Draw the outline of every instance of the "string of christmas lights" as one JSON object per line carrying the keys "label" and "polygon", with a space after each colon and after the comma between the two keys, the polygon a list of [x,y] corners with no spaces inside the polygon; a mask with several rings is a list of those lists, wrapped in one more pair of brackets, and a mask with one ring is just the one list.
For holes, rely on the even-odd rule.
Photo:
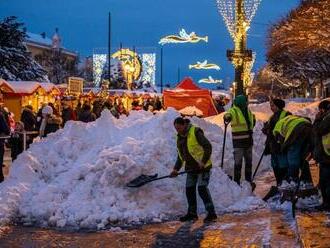
{"label": "string of christmas lights", "polygon": [[[228,30],[230,34],[234,41],[235,41],[237,36],[239,35],[236,31],[236,17],[237,19],[236,12],[236,0],[216,0],[218,10],[220,15],[222,16]],[[248,29],[252,20],[256,13],[258,7],[261,2],[261,0],[244,0],[243,3],[245,14],[245,24],[247,29]]]}

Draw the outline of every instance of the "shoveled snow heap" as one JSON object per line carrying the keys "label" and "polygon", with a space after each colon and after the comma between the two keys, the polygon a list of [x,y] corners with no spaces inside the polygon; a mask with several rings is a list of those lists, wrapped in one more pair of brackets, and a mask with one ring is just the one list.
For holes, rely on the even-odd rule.
{"label": "shoveled snow heap", "polygon": [[[144,221],[158,221],[174,215],[181,214],[186,211],[185,186],[185,176],[180,176],[174,179],[166,179],[157,181],[139,188],[126,188],[126,183],[143,173],[165,175],[171,171],[176,159],[176,133],[173,126],[173,120],[180,114],[172,109],[155,115],[145,111],[133,112],[128,116],[118,120],[112,117],[109,111],[104,111],[99,119],[92,123],[70,122],[63,129],[32,145],[29,150],[20,155],[12,165],[10,176],[0,186],[0,220],[2,224],[17,218],[26,223],[37,223],[46,226],[86,228],[102,228],[110,223],[128,223]],[[210,184],[210,190],[218,211],[244,211],[253,209],[263,204],[261,200],[251,195],[250,186],[246,182],[242,188],[228,178],[219,167],[223,133],[221,128],[204,120],[194,117],[191,121],[204,129],[206,135],[213,145],[213,152],[212,156],[214,167]],[[199,211],[203,211],[202,204],[199,200]]]}

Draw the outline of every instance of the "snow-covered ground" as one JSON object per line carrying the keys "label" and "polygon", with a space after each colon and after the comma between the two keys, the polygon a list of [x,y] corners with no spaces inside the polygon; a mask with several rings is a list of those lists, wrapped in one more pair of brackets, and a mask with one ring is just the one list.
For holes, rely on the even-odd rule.
{"label": "snow-covered ground", "polygon": [[[86,228],[102,228],[110,223],[137,223],[143,221],[159,221],[186,211],[186,202],[184,189],[185,177],[181,175],[177,178],[160,180],[138,188],[129,188],[124,185],[141,174],[154,174],[165,175],[171,172],[176,159],[176,134],[172,121],[180,114],[171,108],[166,111],[154,114],[144,111],[132,111],[128,117],[113,118],[109,111],[104,111],[99,119],[92,123],[70,122],[61,130],[40,141],[33,143],[29,150],[20,155],[12,165],[9,177],[0,186],[0,223],[6,223],[16,218],[26,223],[36,223],[46,226]],[[252,194],[249,184],[245,183],[240,187],[228,178],[224,171],[229,175],[233,174],[233,159],[230,128],[228,128],[223,172],[220,167],[223,136],[222,115],[205,119],[191,118],[192,122],[202,128],[213,147],[212,159],[213,166],[210,190],[218,211],[228,212],[233,211],[247,211],[264,205],[263,201]],[[271,114],[267,103],[251,107],[259,120],[254,131],[254,164],[256,164],[262,152],[265,138],[261,131],[262,126],[267,114]],[[290,103],[287,110],[303,114],[315,114],[314,106],[300,107]],[[267,156],[263,161],[260,171],[270,169]],[[203,206],[199,200],[199,211],[203,211]]]}

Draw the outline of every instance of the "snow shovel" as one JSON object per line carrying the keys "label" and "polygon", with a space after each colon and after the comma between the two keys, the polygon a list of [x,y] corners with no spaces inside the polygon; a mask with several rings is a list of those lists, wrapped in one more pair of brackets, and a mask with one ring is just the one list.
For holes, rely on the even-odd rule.
{"label": "snow shovel", "polygon": [[[150,175],[145,175],[143,174],[141,175],[130,181],[130,182],[126,184],[127,187],[131,187],[135,188],[140,187],[144,185],[153,181],[161,180],[162,179],[169,178],[172,176],[168,175],[160,177],[158,177],[158,174]],[[179,172],[178,175],[180,175],[185,174],[193,171],[182,171],[184,172]]]}
{"label": "snow shovel", "polygon": [[259,160],[255,170],[252,177],[252,180],[251,184],[252,188],[252,193],[256,187],[256,184],[254,183],[254,179],[257,172],[259,168],[265,153],[265,149],[264,149],[262,154]]}

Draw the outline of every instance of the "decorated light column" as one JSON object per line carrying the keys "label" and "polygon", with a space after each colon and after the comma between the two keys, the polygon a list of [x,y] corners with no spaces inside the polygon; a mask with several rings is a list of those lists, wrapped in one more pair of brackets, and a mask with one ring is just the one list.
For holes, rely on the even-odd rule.
{"label": "decorated light column", "polygon": [[256,12],[258,6],[261,0],[216,0],[217,2],[218,9],[224,20],[228,30],[234,42],[234,50],[227,50],[227,56],[228,60],[232,62],[234,66],[235,70],[235,80],[236,84],[235,95],[246,94],[246,87],[250,84],[251,80],[250,72],[253,64],[254,58],[252,50],[247,49],[247,32],[250,26],[251,21]]}

